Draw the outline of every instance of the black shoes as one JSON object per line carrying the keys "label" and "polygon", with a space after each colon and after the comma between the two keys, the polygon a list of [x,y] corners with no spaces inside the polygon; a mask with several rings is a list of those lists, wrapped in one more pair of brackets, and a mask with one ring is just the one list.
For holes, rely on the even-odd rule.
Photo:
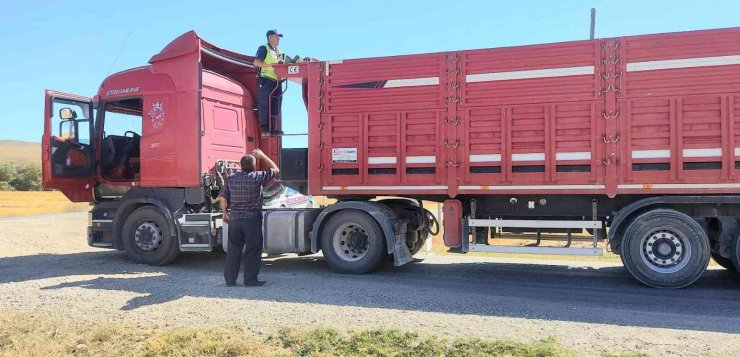
{"label": "black shoes", "polygon": [[[249,287],[256,287],[265,285],[266,281],[260,280],[256,280],[258,281],[246,282],[245,281],[244,286]],[[235,283],[226,283],[225,286],[228,287],[234,287],[238,285]]]}
{"label": "black shoes", "polygon": [[247,287],[254,287],[261,286],[265,285],[266,281],[262,280],[257,280],[255,281],[249,282],[245,282],[244,286],[245,285]]}

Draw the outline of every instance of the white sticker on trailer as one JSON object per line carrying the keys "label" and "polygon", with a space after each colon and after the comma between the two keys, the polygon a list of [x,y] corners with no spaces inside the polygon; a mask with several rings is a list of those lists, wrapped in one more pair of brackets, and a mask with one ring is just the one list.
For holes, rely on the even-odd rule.
{"label": "white sticker on trailer", "polygon": [[357,163],[357,148],[332,148],[332,163]]}

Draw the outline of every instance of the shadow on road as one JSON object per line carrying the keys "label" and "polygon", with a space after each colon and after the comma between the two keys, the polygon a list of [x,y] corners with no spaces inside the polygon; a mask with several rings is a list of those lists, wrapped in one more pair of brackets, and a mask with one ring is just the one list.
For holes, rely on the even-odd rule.
{"label": "shadow on road", "polygon": [[[44,287],[43,290],[75,288],[132,292],[140,295],[129,300],[121,309],[128,310],[165,303],[186,297],[222,298],[364,307],[484,316],[498,316],[622,325],[740,333],[740,279],[725,270],[709,270],[693,287],[677,290],[662,290],[645,287],[634,281],[622,267],[585,268],[562,265],[539,265],[477,262],[446,264],[423,262],[399,268],[386,265],[372,275],[343,275],[330,272],[320,256],[297,257],[291,256],[266,259],[261,275],[268,280],[268,285],[260,288],[224,287],[222,275],[223,255],[184,254],[168,267],[154,267],[128,262],[122,252],[92,252],[78,254],[21,256],[0,259],[0,284],[55,278],[88,275],[106,275]],[[149,276],[135,273],[157,273]]]}

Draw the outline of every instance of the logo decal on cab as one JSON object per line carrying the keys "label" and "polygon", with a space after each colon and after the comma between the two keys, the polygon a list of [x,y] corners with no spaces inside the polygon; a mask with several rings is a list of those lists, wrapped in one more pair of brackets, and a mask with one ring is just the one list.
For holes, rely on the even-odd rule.
{"label": "logo decal on cab", "polygon": [[158,102],[154,102],[151,109],[148,111],[148,115],[151,117],[152,123],[153,128],[159,128],[163,126],[165,121],[164,103]]}

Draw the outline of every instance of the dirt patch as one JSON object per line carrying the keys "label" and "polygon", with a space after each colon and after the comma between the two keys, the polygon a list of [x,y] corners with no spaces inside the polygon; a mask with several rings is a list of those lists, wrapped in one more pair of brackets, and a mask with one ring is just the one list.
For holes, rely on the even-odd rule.
{"label": "dirt patch", "polygon": [[29,216],[73,212],[84,212],[89,211],[90,207],[89,203],[72,203],[63,193],[56,191],[23,192],[17,191],[0,191],[0,217],[15,216]]}
{"label": "dirt patch", "polygon": [[387,265],[374,274],[356,276],[332,274],[320,256],[283,256],[266,258],[261,276],[269,282],[263,288],[224,287],[222,273],[223,257],[215,254],[184,254],[168,267],[154,267],[130,263],[121,252],[94,249],[85,245],[86,213],[55,217],[0,220],[0,308],[24,312],[45,313],[80,323],[124,323],[139,326],[168,327],[189,327],[206,325],[239,326],[247,333],[265,337],[286,329],[336,329],[340,331],[391,329],[446,338],[478,338],[532,343],[550,337],[583,355],[596,355],[604,353],[647,353],[666,356],[722,354],[740,356],[740,282],[723,270],[712,269],[691,289],[661,290],[647,288],[634,281],[617,263],[556,262],[462,256],[422,256],[424,261],[400,269]]}

